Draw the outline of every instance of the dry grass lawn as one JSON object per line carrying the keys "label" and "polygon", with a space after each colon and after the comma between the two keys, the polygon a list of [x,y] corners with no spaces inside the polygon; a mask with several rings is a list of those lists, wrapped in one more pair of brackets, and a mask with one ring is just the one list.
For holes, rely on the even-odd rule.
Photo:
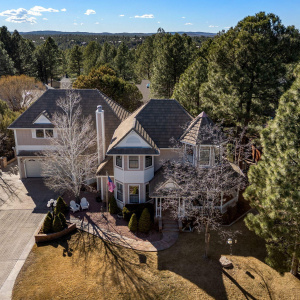
{"label": "dry grass lawn", "polygon": [[[143,253],[123,248],[116,247],[89,234],[78,232],[58,241],[40,246],[35,245],[17,279],[13,293],[13,299],[181,299],[300,299],[300,281],[287,272],[283,277],[264,263],[265,249],[263,241],[247,230],[241,220],[230,229],[242,231],[237,244],[233,245],[233,257],[229,256],[229,246],[219,240],[218,235],[213,235],[211,241],[211,258],[207,260],[203,259],[203,236],[196,233],[189,233],[181,234],[176,244],[167,250],[156,253]],[[220,267],[218,260],[221,254],[226,255],[234,262],[234,269],[225,271]]]}

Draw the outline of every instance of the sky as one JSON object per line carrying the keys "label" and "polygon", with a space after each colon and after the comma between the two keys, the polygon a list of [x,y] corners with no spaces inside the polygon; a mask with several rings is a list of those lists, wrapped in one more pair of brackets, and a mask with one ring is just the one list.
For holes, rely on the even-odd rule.
{"label": "sky", "polygon": [[292,25],[300,29],[300,0],[294,0],[210,0],[151,0],[147,1],[141,0],[80,0],[54,0],[50,1],[40,0],[14,0],[8,1],[0,0],[0,26],[5,26],[11,31],[16,30],[23,32],[42,30],[68,31],[73,32],[92,32],[97,33],[106,32],[115,33],[130,32],[155,33],[160,26],[167,32],[179,31],[210,32],[215,33],[234,26],[245,17],[263,11],[278,15],[285,26]]}

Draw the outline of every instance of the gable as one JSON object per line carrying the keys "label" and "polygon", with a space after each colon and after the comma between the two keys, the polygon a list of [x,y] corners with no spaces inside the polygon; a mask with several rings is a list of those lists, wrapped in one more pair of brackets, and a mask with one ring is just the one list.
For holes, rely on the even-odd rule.
{"label": "gable", "polygon": [[180,188],[178,184],[174,181],[170,179],[169,179],[161,185],[157,190],[158,191],[162,189],[171,189],[169,190],[178,189]]}
{"label": "gable", "polygon": [[119,148],[130,148],[134,147],[141,148],[152,148],[146,141],[133,130],[128,134],[114,147]]}
{"label": "gable", "polygon": [[52,124],[50,120],[43,114],[42,114],[32,123],[35,124]]}

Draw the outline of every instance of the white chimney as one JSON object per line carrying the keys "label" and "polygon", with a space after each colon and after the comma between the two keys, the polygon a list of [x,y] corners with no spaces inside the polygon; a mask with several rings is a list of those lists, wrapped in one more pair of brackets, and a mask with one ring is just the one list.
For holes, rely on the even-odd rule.
{"label": "white chimney", "polygon": [[97,106],[96,115],[96,123],[97,141],[98,161],[99,164],[104,160],[105,156],[106,149],[105,144],[105,131],[104,114],[104,110],[102,110],[102,106],[100,105]]}

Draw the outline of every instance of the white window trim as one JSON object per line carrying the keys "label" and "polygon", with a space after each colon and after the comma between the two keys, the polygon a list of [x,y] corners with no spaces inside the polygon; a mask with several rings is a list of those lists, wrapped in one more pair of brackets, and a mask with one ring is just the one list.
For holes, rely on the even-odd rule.
{"label": "white window trim", "polygon": [[154,160],[152,155],[147,155],[147,156],[151,156],[152,160],[152,164],[150,166],[146,167],[146,157],[145,155],[144,158],[144,168],[145,170],[149,169],[153,167],[153,164]]}
{"label": "white window trim", "polygon": [[[115,159],[115,164],[114,162],[115,167],[121,170],[125,169],[124,168],[124,160],[122,155],[116,155],[114,159]],[[122,163],[122,167],[121,167],[116,164],[117,160],[117,156],[121,156]]]}
{"label": "white window trim", "polygon": [[[54,128],[34,128],[36,129],[32,129],[32,137],[36,139],[48,139],[52,137],[47,137],[46,134],[46,130],[52,130],[53,132],[53,137],[57,137],[56,130],[55,132]],[[37,137],[36,135],[36,131],[39,130],[43,130],[44,134],[44,137]]]}
{"label": "white window trim", "polygon": [[[124,183],[123,183],[119,181],[115,180],[116,188],[115,190],[116,192],[115,198],[119,201],[123,203],[125,203],[124,187]],[[119,200],[117,197],[118,193],[117,186],[117,184],[121,184],[122,186],[122,190],[123,200]]]}
{"label": "white window trim", "polygon": [[[129,155],[128,158],[128,170],[139,170],[140,168],[140,156],[136,155]],[[138,168],[130,168],[130,157],[132,157],[133,156],[137,156],[138,158]]]}
{"label": "white window trim", "polygon": [[[140,202],[141,198],[140,200],[140,195],[141,191],[140,184],[129,184],[128,187],[128,203],[131,204],[138,204],[142,203]],[[139,202],[137,203],[131,203],[130,200],[130,186],[139,186]]]}

